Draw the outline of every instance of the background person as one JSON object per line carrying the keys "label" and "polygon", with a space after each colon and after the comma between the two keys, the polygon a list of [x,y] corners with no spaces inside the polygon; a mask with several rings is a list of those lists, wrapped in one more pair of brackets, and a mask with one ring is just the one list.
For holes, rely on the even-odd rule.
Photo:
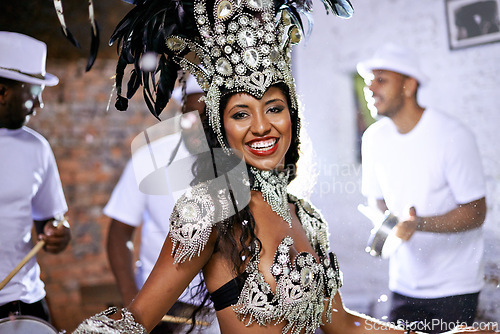
{"label": "background person", "polygon": [[[65,249],[71,238],[67,222],[56,228],[53,224],[54,219],[62,220],[67,208],[54,156],[47,140],[33,130],[24,126],[36,110],[43,107],[41,95],[45,86],[55,86],[58,82],[58,78],[45,72],[46,50],[45,43],[20,33],[1,31],[0,37],[0,203],[0,278],[4,279],[32,249],[34,241],[31,237],[33,226],[35,226],[37,239],[45,242],[44,251],[56,254]],[[0,319],[12,315],[30,315],[49,321],[50,317],[45,297],[44,283],[40,280],[40,268],[35,258],[31,258],[0,292]]]}
{"label": "background person", "polygon": [[[362,141],[362,191],[370,203],[383,211],[388,209],[401,220],[395,228],[396,235],[406,240],[390,257],[389,288],[393,292],[390,321],[398,320],[430,322],[438,320],[446,325],[452,323],[473,323],[478,302],[478,296],[483,284],[483,239],[481,227],[486,216],[485,182],[479,153],[473,133],[457,120],[432,108],[421,107],[417,101],[418,87],[427,80],[419,66],[416,56],[410,50],[389,43],[379,49],[372,58],[358,64],[358,71],[367,81],[367,98],[370,109],[381,118],[365,131]],[[443,331],[442,326],[438,323],[432,332]]]}
{"label": "background person", "polygon": [[[107,240],[107,247],[108,259],[120,291],[124,305],[128,305],[133,299],[148,277],[157,259],[169,230],[169,218],[175,203],[174,195],[153,195],[140,192],[131,159],[129,160],[104,210],[104,214],[111,218]],[[205,105],[197,100],[204,94],[193,77],[189,76],[186,82],[185,91],[180,87],[174,90],[173,95],[174,100],[180,104],[183,112],[188,112],[196,110],[203,111]],[[194,304],[201,304],[201,298],[192,299],[192,295],[196,293],[197,285],[201,283],[199,277],[195,279],[168,313],[169,315],[189,317],[194,309]],[[189,153],[189,148],[195,145],[195,136],[186,136],[190,129],[182,131],[183,138],[179,135],[164,143],[179,156],[186,157]],[[185,326],[176,323],[160,322],[151,333],[173,333],[180,332]],[[138,261],[134,264],[134,251],[130,246],[133,242],[134,232],[140,227],[141,232]],[[213,325],[209,328],[203,327],[203,333],[219,333],[217,325]]]}

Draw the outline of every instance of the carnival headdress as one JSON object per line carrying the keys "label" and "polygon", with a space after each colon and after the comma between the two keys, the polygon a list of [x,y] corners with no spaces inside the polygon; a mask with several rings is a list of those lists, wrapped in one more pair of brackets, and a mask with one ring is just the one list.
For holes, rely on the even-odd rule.
{"label": "carnival headdress", "polygon": [[[283,83],[288,86],[292,108],[297,110],[297,100],[294,81],[291,72],[291,45],[298,43],[304,31],[300,14],[312,10],[311,1],[273,0],[135,0],[135,6],[118,25],[110,40],[110,44],[118,40],[120,53],[116,78],[117,95],[116,109],[126,110],[128,102],[142,84],[144,98],[151,112],[158,118],[171,96],[179,70],[188,71],[195,76],[200,86],[206,94],[205,101],[209,123],[222,147],[226,150],[222,135],[219,106],[221,97],[230,92],[245,92],[259,99],[272,84]],[[350,17],[353,11],[349,0],[323,0],[326,9],[342,17]],[[135,65],[130,76],[126,98],[121,95],[124,72],[128,64]],[[143,65],[148,57],[154,57],[154,66],[147,68]]]}

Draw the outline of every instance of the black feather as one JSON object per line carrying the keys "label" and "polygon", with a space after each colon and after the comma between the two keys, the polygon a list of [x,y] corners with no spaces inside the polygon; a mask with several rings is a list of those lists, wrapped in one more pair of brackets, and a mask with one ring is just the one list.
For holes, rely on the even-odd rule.
{"label": "black feather", "polygon": [[123,99],[127,100],[121,96],[122,88],[122,83],[125,69],[127,64],[125,60],[121,57],[119,57],[117,64],[116,71],[115,82],[117,93],[117,100],[115,104],[115,106],[118,110],[123,111],[127,110],[128,105],[128,101],[123,101]]}
{"label": "black feather", "polygon": [[353,13],[353,7],[349,0],[322,0],[327,12],[331,11],[336,15],[342,18],[348,18],[352,17]]}
{"label": "black feather", "polygon": [[154,89],[155,86],[153,80],[154,82],[154,75],[151,75],[151,72],[142,72],[143,92],[143,97],[146,103],[149,110],[153,115],[155,118],[159,119],[158,115],[155,110]]}
{"label": "black feather", "polygon": [[79,43],[76,39],[68,29],[64,29],[62,26],[61,29],[62,32],[65,36],[75,47],[80,48],[80,44]]}
{"label": "black feather", "polygon": [[156,95],[156,100],[155,109],[157,116],[161,113],[167,104],[171,97],[176,81],[179,68],[176,63],[167,61],[166,57],[162,55],[159,62],[160,76],[158,80]]}
{"label": "black feather", "polygon": [[132,70],[130,78],[128,82],[127,89],[127,98],[132,98],[140,86],[142,82],[141,80],[141,76],[137,75],[137,74],[136,69]]}
{"label": "black feather", "polygon": [[90,53],[88,61],[86,68],[86,71],[89,71],[92,67],[97,57],[98,50],[99,48],[100,38],[100,34],[99,27],[97,23],[98,22],[94,22],[95,30],[92,26],[91,31],[91,44]]}
{"label": "black feather", "polygon": [[158,115],[155,110],[154,104],[155,104],[154,100],[150,93],[151,92],[145,89],[147,88],[144,88],[143,95],[145,101],[148,108],[154,117],[160,120],[160,119]]}
{"label": "black feather", "polygon": [[128,99],[120,95],[118,95],[115,104],[115,108],[120,111],[126,111],[128,107]]}

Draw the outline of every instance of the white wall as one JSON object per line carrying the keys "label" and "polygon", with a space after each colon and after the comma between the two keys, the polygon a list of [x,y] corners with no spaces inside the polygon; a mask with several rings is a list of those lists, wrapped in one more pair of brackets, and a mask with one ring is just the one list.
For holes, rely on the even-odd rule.
{"label": "white wall", "polygon": [[369,257],[364,251],[371,225],[355,208],[365,200],[359,193],[360,175],[355,156],[356,125],[351,77],[357,62],[369,57],[382,44],[389,41],[402,44],[412,48],[419,53],[424,71],[431,77],[430,83],[421,89],[419,99],[422,105],[438,108],[459,118],[471,128],[477,137],[487,178],[488,194],[488,213],[485,225],[486,243],[486,285],[481,296],[479,318],[490,321],[500,321],[500,228],[498,222],[500,214],[500,187],[496,185],[500,179],[500,131],[500,112],[497,101],[500,96],[500,42],[454,50],[449,49],[444,0],[352,0],[355,10],[354,16],[348,21],[324,14],[323,6],[318,0],[315,4],[314,29],[306,45],[300,45],[294,49],[294,70],[299,93],[305,106],[305,117],[309,133],[316,151],[317,168],[320,173],[312,200],[321,210],[331,225],[332,247],[338,255],[345,275],[345,285],[342,291],[347,305],[365,312],[371,312],[380,317],[386,314],[387,305],[379,297],[387,293],[387,262]]}

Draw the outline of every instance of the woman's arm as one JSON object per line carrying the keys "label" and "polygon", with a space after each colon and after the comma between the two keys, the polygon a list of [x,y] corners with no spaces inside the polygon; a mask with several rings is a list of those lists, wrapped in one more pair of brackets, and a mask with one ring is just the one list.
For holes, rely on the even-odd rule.
{"label": "woman's arm", "polygon": [[142,324],[148,332],[161,320],[163,316],[172,306],[191,281],[210,260],[215,244],[216,233],[212,233],[210,239],[201,254],[183,263],[174,264],[174,259],[172,255],[172,239],[168,236],[165,242],[159,257],[152,271],[144,285],[132,302],[128,307],[132,313],[136,321]]}

